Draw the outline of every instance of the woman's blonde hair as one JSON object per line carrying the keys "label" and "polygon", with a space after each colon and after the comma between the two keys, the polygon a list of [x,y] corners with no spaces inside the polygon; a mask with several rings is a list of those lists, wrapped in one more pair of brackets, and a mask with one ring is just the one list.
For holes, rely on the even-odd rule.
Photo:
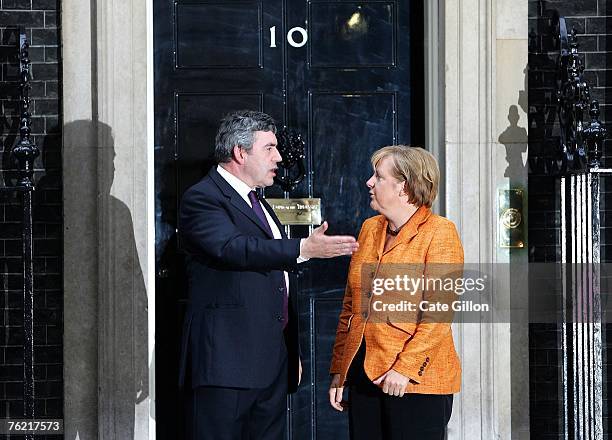
{"label": "woman's blonde hair", "polygon": [[382,159],[389,156],[393,159],[393,164],[391,172],[394,177],[401,181],[405,181],[404,186],[404,190],[409,198],[409,202],[418,207],[422,206],[431,207],[437,195],[440,176],[439,168],[435,157],[430,153],[422,148],[403,145],[394,145],[381,148],[373,153],[371,160],[374,169]]}

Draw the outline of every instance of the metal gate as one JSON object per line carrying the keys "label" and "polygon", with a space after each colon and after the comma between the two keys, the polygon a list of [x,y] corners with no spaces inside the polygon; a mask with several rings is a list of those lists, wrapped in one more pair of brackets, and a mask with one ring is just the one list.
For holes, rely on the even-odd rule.
{"label": "metal gate", "polygon": [[[24,419],[34,419],[34,380],[33,357],[34,298],[33,281],[33,235],[32,198],[34,189],[33,176],[33,162],[40,153],[38,148],[31,140],[30,136],[31,130],[29,88],[30,90],[30,62],[28,52],[29,45],[24,28],[19,30],[18,55],[20,70],[20,121],[19,126],[20,136],[19,140],[11,152],[11,157],[16,162],[18,174],[10,186],[0,187],[0,192],[6,192],[20,199],[23,213],[22,226],[23,296],[23,311],[24,315],[23,326],[24,368],[23,372],[24,392]],[[34,439],[34,434],[26,434],[25,439]]]}
{"label": "metal gate", "polygon": [[[559,63],[558,113],[561,131],[561,139],[557,164],[560,177],[562,269],[562,362],[563,426],[565,439],[604,439],[603,418],[603,365],[604,347],[602,341],[601,262],[601,233],[600,210],[602,178],[612,175],[612,169],[600,168],[603,141],[607,133],[599,120],[599,103],[594,100],[590,102],[589,86],[582,76],[584,68],[578,49],[578,44],[575,31],[567,32],[565,20],[562,16],[559,21],[560,52]],[[591,120],[587,123],[582,119],[588,108]]]}

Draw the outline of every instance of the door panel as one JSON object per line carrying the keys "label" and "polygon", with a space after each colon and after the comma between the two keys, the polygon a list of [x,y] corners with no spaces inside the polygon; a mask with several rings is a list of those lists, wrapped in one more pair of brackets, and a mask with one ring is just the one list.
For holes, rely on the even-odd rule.
{"label": "door panel", "polygon": [[361,224],[366,217],[374,215],[369,206],[369,195],[364,183],[372,175],[372,168],[369,161],[372,151],[379,146],[390,145],[394,139],[395,94],[391,93],[328,93],[314,92],[310,94],[309,107],[309,117],[312,122],[307,136],[312,140],[311,153],[313,174],[311,179],[312,194],[323,199],[323,219],[329,219],[332,232],[357,234]]}
{"label": "door panel", "polygon": [[262,36],[259,30],[262,26],[261,19],[261,2],[241,2],[234,4],[207,4],[203,3],[189,4],[177,3],[175,11],[176,23],[177,58],[177,68],[193,69],[198,68],[262,68]]}
{"label": "door panel", "polygon": [[[178,204],[183,191],[203,177],[213,163],[214,136],[221,116],[231,111],[245,108],[267,112],[275,118],[279,127],[287,126],[300,132],[306,143],[306,178],[288,195],[292,197],[321,197],[323,216],[330,224],[330,232],[357,235],[364,220],[372,215],[365,180],[371,175],[370,154],[381,146],[396,143],[423,143],[422,1],[324,1],[292,2],[288,0],[252,1],[154,0],[156,255],[157,272],[156,293],[156,394],[157,434],[160,439],[182,438],[184,425],[180,394],[177,388],[179,346],[182,316],[187,298],[182,253],[176,239]],[[349,261],[348,257],[331,260],[315,260],[300,265],[298,305],[304,372],[301,389],[289,399],[289,438],[300,439],[348,438],[347,414],[334,412],[327,403],[328,369]],[[287,42],[287,32],[301,26],[309,36],[306,44],[297,48]],[[265,197],[282,197],[286,195],[277,185],[265,189]],[[310,228],[290,227],[292,237],[307,237]],[[303,40],[299,30],[293,30],[290,37],[297,46]],[[271,47],[270,27],[275,27],[275,47]]]}
{"label": "door panel", "polygon": [[312,68],[334,67],[341,68],[357,68],[366,69],[372,67],[393,67],[398,63],[395,57],[396,49],[395,2],[373,3],[368,5],[367,3],[349,2],[351,3],[310,3],[308,14],[312,23],[311,30],[312,39],[309,53],[309,63]]}

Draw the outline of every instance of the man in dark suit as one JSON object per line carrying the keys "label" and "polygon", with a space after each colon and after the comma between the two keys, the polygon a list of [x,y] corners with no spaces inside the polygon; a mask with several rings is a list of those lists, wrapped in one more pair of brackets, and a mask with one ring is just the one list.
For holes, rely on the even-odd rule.
{"label": "man in dark suit", "polygon": [[276,147],[275,125],[271,117],[261,112],[241,111],[225,116],[216,135],[215,158],[218,164],[198,183],[186,191],[181,202],[179,230],[182,245],[186,252],[190,303],[187,310],[183,335],[180,381],[190,383],[191,397],[188,418],[188,429],[195,440],[280,440],[284,438],[286,427],[286,395],[291,381],[297,388],[298,376],[297,319],[291,315],[288,292],[291,284],[288,273],[296,270],[297,264],[310,258],[326,258],[352,254],[358,246],[353,236],[326,236],[327,222],[318,228],[306,239],[288,239],[278,219],[268,204],[257,196],[255,189],[272,185],[280,155]]}

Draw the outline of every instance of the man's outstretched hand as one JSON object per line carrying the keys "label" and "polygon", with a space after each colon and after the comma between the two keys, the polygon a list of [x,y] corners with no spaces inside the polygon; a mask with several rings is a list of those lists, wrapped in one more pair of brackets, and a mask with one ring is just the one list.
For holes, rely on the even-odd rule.
{"label": "man's outstretched hand", "polygon": [[315,229],[309,237],[302,242],[301,251],[300,256],[306,258],[330,258],[345,255],[350,255],[357,250],[359,246],[354,237],[350,236],[326,236],[325,233],[328,228],[328,224],[325,220],[322,225]]}

